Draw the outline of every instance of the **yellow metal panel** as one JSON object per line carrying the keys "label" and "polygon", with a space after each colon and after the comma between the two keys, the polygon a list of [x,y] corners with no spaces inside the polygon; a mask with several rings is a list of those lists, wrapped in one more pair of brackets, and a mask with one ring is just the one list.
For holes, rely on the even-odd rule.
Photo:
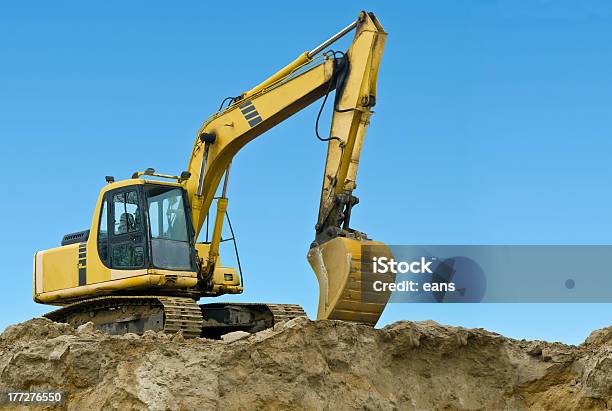
{"label": "yellow metal panel", "polygon": [[156,268],[152,268],[147,270],[149,274],[156,275],[170,276],[187,277],[197,278],[197,274],[196,272],[186,271],[179,271],[160,269]]}
{"label": "yellow metal panel", "polygon": [[209,253],[210,248],[210,244],[208,243],[195,243],[195,248],[197,252],[199,258],[205,258]]}
{"label": "yellow metal panel", "polygon": [[42,275],[42,292],[49,292],[78,286],[78,244],[72,244],[39,252],[42,265],[41,269]]}
{"label": "yellow metal panel", "polygon": [[36,252],[34,259],[34,294],[43,292],[43,283],[42,260],[42,253]]}
{"label": "yellow metal panel", "polygon": [[125,270],[110,269],[111,280],[126,279],[124,278],[135,277],[149,274],[152,275],[156,275],[172,277],[186,277],[197,278],[197,272],[183,271],[177,271],[156,269],[151,269]]}
{"label": "yellow metal panel", "polygon": [[111,269],[110,272],[110,279],[113,280],[125,279],[126,278],[144,275],[148,274],[148,270],[146,269],[134,270],[123,270]]}
{"label": "yellow metal panel", "polygon": [[118,291],[123,291],[130,290],[136,293],[145,291],[163,289],[166,291],[172,291],[185,290],[195,287],[197,280],[195,277],[182,277],[173,275],[169,277],[159,274],[145,274],[142,275],[83,286],[57,290],[50,292],[46,292],[37,296],[37,301],[44,303],[55,304],[63,303],[81,298],[89,298],[101,295],[110,295],[114,294]]}

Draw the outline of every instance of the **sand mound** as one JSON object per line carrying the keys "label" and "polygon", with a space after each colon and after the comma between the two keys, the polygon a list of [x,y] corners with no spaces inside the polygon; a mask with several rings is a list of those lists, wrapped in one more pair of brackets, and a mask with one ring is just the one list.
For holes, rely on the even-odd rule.
{"label": "sand mound", "polygon": [[66,409],[102,409],[310,409],[314,410],[359,409],[467,409],[612,409],[612,327],[596,331],[580,347],[539,341],[517,341],[483,330],[444,326],[433,322],[398,322],[381,329],[337,321],[312,321],[297,319],[251,336],[237,336],[226,341],[191,339],[151,332],[142,335],[110,336],[97,331],[89,324],[76,329],[40,317],[8,328],[0,337],[0,390],[30,391],[61,390],[67,394]]}

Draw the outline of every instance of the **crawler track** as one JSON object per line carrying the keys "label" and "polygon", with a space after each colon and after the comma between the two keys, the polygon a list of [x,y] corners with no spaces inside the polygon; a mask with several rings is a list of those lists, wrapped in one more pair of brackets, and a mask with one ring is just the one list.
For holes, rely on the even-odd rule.
{"label": "crawler track", "polygon": [[226,333],[238,330],[257,332],[293,318],[307,316],[301,306],[292,304],[216,303],[199,305],[192,298],[161,296],[110,296],[89,299],[73,303],[43,315],[56,322],[65,322],[77,327],[88,322],[93,322],[97,328],[112,334],[136,333],[141,334],[148,330],[175,333],[181,331],[184,336],[190,338],[205,336],[209,338],[217,338]]}

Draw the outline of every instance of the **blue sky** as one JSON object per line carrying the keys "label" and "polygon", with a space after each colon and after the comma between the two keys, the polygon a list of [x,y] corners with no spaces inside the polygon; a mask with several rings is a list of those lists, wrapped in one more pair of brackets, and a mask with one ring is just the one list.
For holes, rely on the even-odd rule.
{"label": "blue sky", "polygon": [[[87,4],[75,1],[37,2],[23,1],[0,4],[0,112],[2,215],[0,329],[49,310],[31,302],[32,256],[36,250],[58,246],[64,233],[89,228],[95,200],[107,174],[126,179],[133,171],[151,167],[171,174],[185,170],[197,129],[224,97],[245,91],[352,21],[361,8],[375,11],[389,35],[381,67],[376,112],[366,137],[356,193],[362,200],[352,217],[353,226],[388,244],[612,244],[612,165],[609,159],[612,143],[612,9],[607,1],[332,2],[242,3],[111,1]],[[313,129],[318,104],[314,104],[246,147],[233,162],[229,212],[237,232],[247,291],[234,300],[299,303],[314,317],[318,286],[304,256],[313,237],[326,146],[316,140]],[[610,304],[479,304],[469,305],[395,304],[388,306],[379,325],[399,320],[433,320],[447,324],[485,328],[517,338],[534,338],[580,343],[592,329],[610,325]]]}

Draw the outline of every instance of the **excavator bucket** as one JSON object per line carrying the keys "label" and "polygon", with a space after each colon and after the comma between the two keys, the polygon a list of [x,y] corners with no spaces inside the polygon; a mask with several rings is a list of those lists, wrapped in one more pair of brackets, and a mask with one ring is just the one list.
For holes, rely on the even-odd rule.
{"label": "excavator bucket", "polygon": [[366,240],[359,240],[342,237],[338,237],[310,249],[307,258],[316,275],[320,288],[317,319],[333,319],[357,322],[375,325],[382,313],[390,297],[390,291],[375,291],[374,284],[377,280],[388,283],[395,281],[395,275],[375,273],[373,269],[373,257],[392,257],[389,249],[384,243]]}

